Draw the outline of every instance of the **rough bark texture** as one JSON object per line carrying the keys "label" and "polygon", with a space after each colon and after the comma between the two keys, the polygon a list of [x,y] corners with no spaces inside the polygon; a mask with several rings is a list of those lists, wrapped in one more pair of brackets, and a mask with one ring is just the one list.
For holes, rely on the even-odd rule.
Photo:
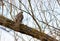
{"label": "rough bark texture", "polygon": [[15,22],[5,17],[0,15],[0,25],[4,26],[13,30],[18,31],[16,32],[21,32],[21,33],[29,35],[33,37],[41,40],[42,41],[59,41],[46,34],[42,32],[40,32],[32,28],[27,26],[28,25],[20,24],[20,25],[15,27],[15,25],[14,27]]}

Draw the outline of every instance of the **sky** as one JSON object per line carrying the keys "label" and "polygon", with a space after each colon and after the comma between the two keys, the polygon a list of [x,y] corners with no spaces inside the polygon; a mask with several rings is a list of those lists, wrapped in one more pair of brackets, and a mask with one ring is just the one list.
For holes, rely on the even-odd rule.
{"label": "sky", "polygon": [[[13,30],[9,32],[6,31],[4,30],[5,28],[4,26],[0,26],[0,41],[14,41],[15,39],[14,39],[14,31]],[[18,41],[21,41],[24,40],[24,41],[28,41],[28,40],[34,41],[34,39],[32,37],[24,34],[21,34],[22,33],[16,32],[18,35],[17,37],[20,37],[18,38]],[[28,17],[27,14],[24,13],[24,20],[23,21],[24,21],[24,24],[28,24],[28,27],[30,25],[30,27],[32,27],[32,23],[31,22],[32,22],[32,20],[30,16]],[[7,13],[6,8],[4,7],[4,13],[3,13],[5,17],[9,18],[9,19],[11,19],[11,16],[9,14],[7,14],[9,11]],[[14,4],[14,1],[13,2],[14,5],[16,6],[18,6],[18,1],[16,0],[15,2],[17,1],[17,4]],[[0,14],[2,14],[2,7],[0,7]],[[31,21],[31,22],[28,23],[28,22],[25,22],[26,20]],[[30,18],[30,20],[26,19],[26,18]],[[23,1],[27,5],[26,3],[25,0]],[[8,31],[11,30],[7,28]],[[5,4],[5,5],[8,5],[8,4]],[[36,39],[35,40],[40,41]],[[27,17],[25,18],[25,17]],[[28,37],[30,37],[28,38]],[[9,9],[9,8],[8,8]],[[16,13],[16,12],[15,12]],[[4,29],[3,29],[4,28]],[[26,36],[27,36],[27,37]],[[23,38],[23,39],[22,39]]]}
{"label": "sky", "polygon": [[[8,32],[2,29],[0,29],[0,39],[1,41],[14,41],[14,31],[12,30],[10,32]],[[43,1],[44,6],[42,6],[42,10],[43,12],[40,11],[42,17],[43,15],[42,13],[45,13],[46,12],[47,14],[46,14],[47,16],[46,16],[49,21],[49,18],[48,18],[49,16],[48,16],[49,15],[48,12],[51,12],[52,13],[51,8],[49,8],[49,4],[48,4],[47,0],[45,0]],[[34,23],[34,21],[33,22],[31,16],[30,16],[24,12],[23,14],[24,15],[24,19],[23,22],[26,25],[30,26],[30,27],[34,27],[35,28],[34,24],[33,23]],[[57,18],[60,20],[60,18],[59,18],[60,16],[59,15],[57,15],[57,13],[60,14],[60,7],[56,1],[56,0],[50,0],[51,3],[52,9],[54,8],[54,12],[57,15]],[[21,41],[23,40],[21,38],[24,38],[24,40],[28,41],[29,40],[31,39],[31,41],[34,41],[34,39],[31,36],[25,35],[18,32],[15,32],[19,34],[20,37],[18,41],[20,40]],[[36,8],[36,5],[34,4],[33,0],[31,1],[33,6],[34,5],[33,8],[36,10],[34,10],[36,17],[38,18],[38,16],[39,14],[37,14],[39,12],[35,9]],[[11,19],[11,16],[9,14],[6,14],[9,13],[9,11],[7,13],[6,8],[4,7],[4,16],[8,17],[9,19]],[[26,0],[22,0],[24,4],[26,5],[27,8],[29,9],[27,5],[28,5],[28,2]],[[13,0],[13,4],[16,6],[19,6],[18,1],[16,0],[15,2],[17,2],[15,5]],[[39,2],[39,0],[36,1],[36,3],[38,3],[38,8],[39,8],[39,3],[38,3]],[[2,10],[0,6],[0,15],[2,13]],[[23,6],[22,9],[27,10]],[[48,30],[46,30],[46,33],[50,32]],[[0,27],[3,27],[4,28],[3,26],[0,26]],[[17,13],[16,11],[15,13]],[[36,38],[35,40],[37,40]],[[8,5],[8,4],[5,4]],[[45,20],[43,19],[43,20]],[[26,20],[28,20],[26,21]],[[23,35],[21,36],[21,35]],[[42,0],[41,0],[42,1]],[[41,3],[40,4],[41,4]],[[8,8],[9,9],[9,8]],[[14,11],[13,11],[14,12]],[[44,17],[43,18],[44,18]],[[40,18],[39,18],[40,19]],[[29,22],[30,21],[30,22]],[[33,24],[33,25],[32,24]],[[37,26],[36,27],[37,27]],[[38,28],[37,28],[38,29]],[[9,29],[8,29],[9,30]],[[27,37],[26,37],[27,36]],[[31,38],[32,38],[32,39]],[[38,41],[39,41],[39,40]]]}

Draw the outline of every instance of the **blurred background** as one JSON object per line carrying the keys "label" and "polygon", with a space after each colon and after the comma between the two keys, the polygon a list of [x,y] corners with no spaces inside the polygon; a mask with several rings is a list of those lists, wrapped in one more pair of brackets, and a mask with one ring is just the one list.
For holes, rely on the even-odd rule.
{"label": "blurred background", "polygon": [[[17,14],[22,11],[23,12],[23,16],[24,16],[22,24],[24,24],[35,29],[39,31],[41,31],[49,35],[49,36],[53,36],[52,37],[58,40],[60,40],[60,0],[0,0],[0,15],[6,16],[5,17],[10,19],[10,20],[14,21]],[[37,39],[27,35],[20,33],[10,29],[6,28],[5,27],[0,25],[0,41],[41,41]]]}

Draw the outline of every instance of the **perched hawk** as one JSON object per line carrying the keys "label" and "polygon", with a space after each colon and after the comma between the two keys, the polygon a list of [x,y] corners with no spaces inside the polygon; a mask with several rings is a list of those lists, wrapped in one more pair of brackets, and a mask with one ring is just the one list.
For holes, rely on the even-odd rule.
{"label": "perched hawk", "polygon": [[19,31],[19,29],[20,31],[19,26],[22,22],[23,18],[23,12],[19,12],[16,16],[15,19],[15,23],[13,24],[14,26],[15,31]]}
{"label": "perched hawk", "polygon": [[15,21],[18,23],[22,23],[23,17],[23,12],[19,12],[16,16]]}

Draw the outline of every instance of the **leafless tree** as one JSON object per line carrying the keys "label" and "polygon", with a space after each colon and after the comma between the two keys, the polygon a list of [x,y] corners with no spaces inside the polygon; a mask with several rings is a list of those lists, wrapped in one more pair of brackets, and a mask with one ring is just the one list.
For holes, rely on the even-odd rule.
{"label": "leafless tree", "polygon": [[[18,1],[14,0],[15,1],[11,0],[7,1],[9,0],[3,0],[4,4],[5,11],[6,11],[4,15],[4,13],[1,13],[8,18],[9,18],[14,21],[15,21],[16,25],[15,23],[15,27],[19,25],[16,24],[21,24],[23,19],[23,24],[27,25],[31,27],[35,27],[33,28],[41,32],[46,33],[56,39],[57,37],[58,39],[59,41],[60,36],[60,18],[59,20],[60,12],[59,11],[60,7],[58,6],[59,4],[60,6],[60,0],[45,0],[47,1],[41,0],[16,0]],[[28,41],[31,41],[30,37],[31,39],[31,37],[27,36],[28,37],[29,37],[30,40]],[[23,38],[21,39],[25,40]],[[3,11],[3,9],[2,12],[5,12]],[[58,5],[56,4],[58,3]],[[23,37],[25,36],[21,36]],[[35,41],[35,39],[33,40]],[[17,28],[17,30],[18,30],[18,29]],[[29,29],[28,28],[28,30],[29,30]],[[21,35],[22,35],[22,34],[21,33]],[[18,35],[17,34],[17,36],[18,36]],[[32,38],[32,39],[33,39],[34,38]],[[38,40],[37,39],[37,41],[38,41]],[[46,41],[47,41],[47,40],[46,39]],[[58,38],[58,37],[59,37],[59,38]]]}

